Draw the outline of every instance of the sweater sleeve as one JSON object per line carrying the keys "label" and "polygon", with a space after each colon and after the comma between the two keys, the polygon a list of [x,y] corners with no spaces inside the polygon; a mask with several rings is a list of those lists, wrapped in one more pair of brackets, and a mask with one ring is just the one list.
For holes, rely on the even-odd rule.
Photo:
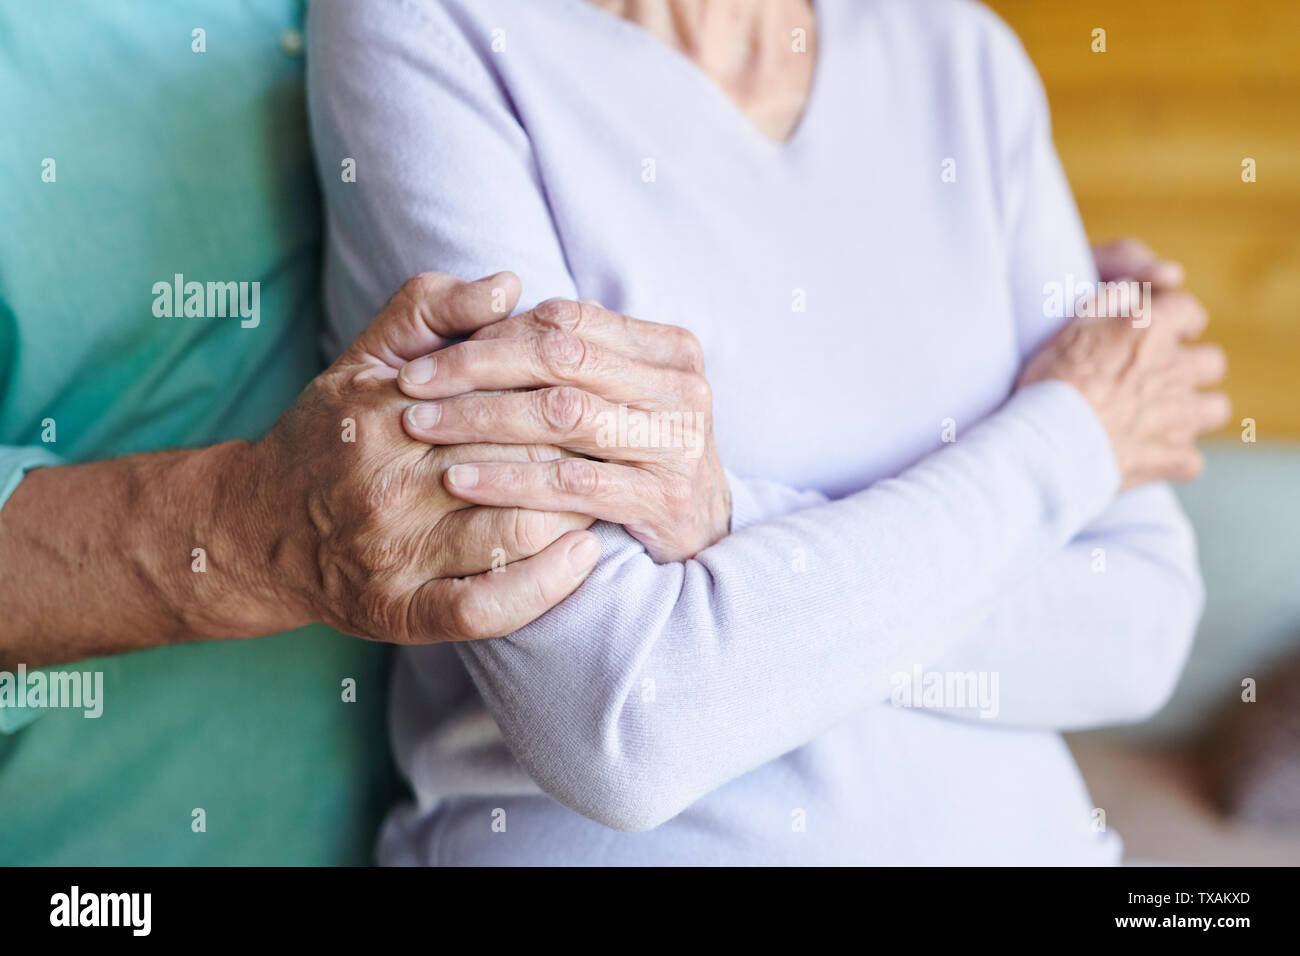
{"label": "sweater sleeve", "polygon": [[[973,700],[943,703],[932,709],[963,719],[1059,730],[1075,730],[1144,719],[1157,711],[1169,698],[1184,665],[1205,600],[1193,532],[1170,487],[1153,483],[1122,493],[1063,548],[1049,556],[934,662],[913,662],[941,675],[994,679],[997,693],[990,705]],[[733,531],[826,502],[825,496],[766,481],[729,478],[733,500]]]}
{"label": "sweater sleeve", "polygon": [[522,280],[521,310],[551,297],[579,298],[558,240],[527,137],[484,59],[471,49],[444,9],[437,3],[390,0],[362,4],[344,0],[313,2],[308,15],[308,91],[313,140],[326,207],[328,238],[324,272],[327,325],[323,346],[329,358],[337,356],[364,328],[389,296],[412,276],[431,269],[471,279],[509,269]]}
{"label": "sweater sleeve", "polygon": [[[1050,556],[935,668],[947,674],[984,674],[999,687],[994,707],[957,708],[955,715],[1016,725],[1072,729],[1141,719],[1154,713],[1170,696],[1188,654],[1204,600],[1193,532],[1169,487],[1158,483],[1125,492],[1065,548]],[[1066,291],[1096,282],[1097,276],[1090,248],[1053,142],[1047,98],[1036,72],[1014,32],[986,10],[999,112],[992,125],[999,130],[999,181],[1003,202],[1009,281],[1023,362],[1065,323]]]}
{"label": "sweater sleeve", "polygon": [[862,492],[741,528],[688,562],[659,565],[620,527],[597,525],[604,552],[595,572],[571,598],[510,637],[457,647],[519,761],[544,790],[573,809],[614,828],[638,830],[657,826],[718,786],[802,744],[869,703],[889,700],[893,675],[939,661],[1105,507],[1119,480],[1105,433],[1082,398],[1066,384],[1046,382],[1024,390],[958,442]]}

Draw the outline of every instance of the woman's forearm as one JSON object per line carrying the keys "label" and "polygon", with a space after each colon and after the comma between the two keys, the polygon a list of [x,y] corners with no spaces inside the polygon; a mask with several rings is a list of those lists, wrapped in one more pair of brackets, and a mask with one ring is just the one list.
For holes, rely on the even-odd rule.
{"label": "woman's forearm", "polygon": [[20,663],[38,666],[186,640],[258,636],[299,625],[289,605],[268,592],[271,558],[262,531],[271,525],[258,511],[258,489],[252,486],[254,470],[246,464],[252,447],[239,441],[196,450],[156,452],[85,464],[40,468],[29,472],[0,511],[0,565],[7,581],[0,593],[0,669]]}
{"label": "woman's forearm", "polygon": [[1103,510],[1119,482],[1105,434],[1078,394],[1059,382],[1021,392],[988,421],[899,476],[854,495],[740,530],[685,563],[656,565],[622,530],[600,525],[605,555],[593,576],[571,599],[508,639],[461,647],[461,654],[519,760],[539,784],[560,802],[613,828],[642,829],[658,825],[718,786],[806,742],[863,706],[889,700],[893,675],[937,662],[996,606],[999,599]]}
{"label": "woman's forearm", "polygon": [[[1151,483],[1122,494],[1067,545],[1050,556],[1004,596],[989,616],[977,622],[931,671],[952,679],[986,680],[997,692],[991,702],[968,695],[929,709],[962,719],[1058,730],[1074,730],[1140,720],[1157,710],[1169,698],[1186,657],[1204,601],[1193,530],[1168,485]],[[823,503],[826,497],[773,482],[750,480],[733,486],[733,531]]]}
{"label": "woman's forearm", "polygon": [[1170,697],[1185,663],[1204,604],[1204,588],[1198,568],[1194,535],[1169,486],[1151,483],[1125,493],[1063,549],[1049,557],[934,666],[943,674],[996,677],[998,691],[992,707],[955,703],[954,716],[974,721],[1064,731],[1140,721],[1154,714]]}

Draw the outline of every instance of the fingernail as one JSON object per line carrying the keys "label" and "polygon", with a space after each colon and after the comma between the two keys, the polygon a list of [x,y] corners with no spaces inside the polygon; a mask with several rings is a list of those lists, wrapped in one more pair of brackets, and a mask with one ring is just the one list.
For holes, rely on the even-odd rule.
{"label": "fingernail", "polygon": [[431,428],[437,424],[441,415],[441,406],[436,403],[425,403],[411,406],[407,411],[408,419],[413,426],[423,429]]}
{"label": "fingernail", "polygon": [[436,370],[436,358],[432,356],[425,356],[412,361],[403,366],[399,373],[400,378],[405,382],[412,385],[424,385],[433,380]]}
{"label": "fingernail", "polygon": [[477,485],[479,472],[476,466],[462,464],[453,466],[448,472],[448,479],[451,485],[461,488],[472,488]]}
{"label": "fingernail", "polygon": [[568,557],[571,568],[575,574],[585,574],[595,562],[600,552],[600,547],[598,539],[591,535],[585,535],[569,552]]}

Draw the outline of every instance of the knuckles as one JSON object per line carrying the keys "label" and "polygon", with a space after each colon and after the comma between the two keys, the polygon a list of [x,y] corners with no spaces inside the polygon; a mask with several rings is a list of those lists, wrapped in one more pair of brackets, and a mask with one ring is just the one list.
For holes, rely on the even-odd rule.
{"label": "knuckles", "polygon": [[453,279],[445,274],[430,271],[421,273],[408,278],[390,302],[389,307],[396,305],[406,310],[411,314],[426,322],[430,312],[430,305],[446,298]]}
{"label": "knuckles", "polygon": [[443,609],[442,629],[455,640],[471,640],[494,636],[490,615],[471,591],[467,589],[459,589],[453,593],[445,603]]}
{"label": "knuckles", "polygon": [[558,535],[553,534],[549,517],[544,513],[527,509],[516,509],[510,519],[511,524],[510,531],[516,553],[523,556],[531,556],[543,550]]}
{"label": "knuckles", "polygon": [[570,377],[578,373],[590,370],[593,363],[591,351],[583,339],[570,333],[558,331],[550,331],[543,334],[538,340],[538,348],[543,368],[558,377]]}
{"label": "knuckles", "polygon": [[673,478],[662,481],[660,488],[660,492],[668,512],[673,515],[687,514],[693,516],[695,512],[694,501],[694,485],[691,480],[684,478]]}
{"label": "knuckles", "polygon": [[677,328],[678,350],[684,364],[688,370],[698,375],[702,375],[705,370],[704,350],[697,336],[686,328],[673,327]]}
{"label": "knuckles", "polygon": [[534,393],[541,418],[551,428],[560,433],[571,433],[582,423],[590,409],[590,403],[586,394],[580,389],[568,385],[541,390]]}
{"label": "knuckles", "polygon": [[411,276],[403,283],[401,290],[404,295],[416,301],[422,302],[434,298],[440,297],[446,290],[447,276],[437,272],[428,271]]}
{"label": "knuckles", "polygon": [[707,379],[701,374],[696,373],[690,376],[686,382],[684,398],[688,407],[699,410],[711,410],[712,402],[712,396],[711,387]]}
{"label": "knuckles", "polygon": [[583,324],[584,310],[580,303],[565,299],[553,298],[544,301],[536,306],[533,311],[534,319],[543,326],[561,332],[575,334]]}
{"label": "knuckles", "polygon": [[556,466],[557,483],[561,491],[565,493],[588,496],[593,495],[597,492],[599,484],[599,474],[593,463],[584,458],[568,458],[558,462]]}

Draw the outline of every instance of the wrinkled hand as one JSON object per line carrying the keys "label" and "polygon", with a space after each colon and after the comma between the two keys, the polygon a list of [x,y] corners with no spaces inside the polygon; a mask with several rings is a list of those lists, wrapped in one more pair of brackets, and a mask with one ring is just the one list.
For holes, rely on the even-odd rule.
{"label": "wrinkled hand", "polygon": [[1209,320],[1206,311],[1192,295],[1170,289],[1181,281],[1181,268],[1156,258],[1144,245],[1131,240],[1097,248],[1097,260],[1103,281],[1151,281],[1153,292],[1149,327],[1136,327],[1128,317],[1076,318],[1066,325],[1025,366],[1018,385],[1054,378],[1073,385],[1092,405],[1110,437],[1125,488],[1153,480],[1188,480],[1200,474],[1205,462],[1195,443],[1197,436],[1225,426],[1232,411],[1226,394],[1199,390],[1222,381],[1227,367],[1223,351],[1211,344],[1187,344],[1202,334]]}
{"label": "wrinkled hand", "polygon": [[[275,565],[287,586],[286,600],[297,601],[304,617],[362,637],[399,643],[450,641],[506,635],[534,619],[571,593],[596,563],[599,541],[585,529],[593,519],[582,515],[503,508],[476,508],[442,490],[443,471],[456,462],[507,459],[523,462],[549,461],[563,454],[557,449],[528,444],[434,447],[413,440],[402,430],[402,411],[408,403],[395,386],[399,369],[406,361],[447,345],[447,339],[500,319],[503,300],[506,314],[518,299],[519,280],[507,273],[470,283],[432,272],[408,281],[338,361],[313,381],[265,439],[253,447],[265,495],[258,518],[273,525]],[[483,572],[509,562],[504,573]]]}
{"label": "wrinkled hand", "polygon": [[[729,492],[712,433],[711,397],[699,342],[685,329],[632,319],[590,303],[555,299],[477,331],[470,340],[411,362],[402,369],[398,385],[409,397],[430,400],[411,406],[403,420],[411,437],[435,444],[485,441],[552,444],[583,456],[529,463],[479,461],[469,457],[447,473],[446,488],[457,497],[476,504],[567,510],[623,525],[659,562],[686,560],[727,534],[730,523]],[[465,393],[526,388],[494,395]]]}

